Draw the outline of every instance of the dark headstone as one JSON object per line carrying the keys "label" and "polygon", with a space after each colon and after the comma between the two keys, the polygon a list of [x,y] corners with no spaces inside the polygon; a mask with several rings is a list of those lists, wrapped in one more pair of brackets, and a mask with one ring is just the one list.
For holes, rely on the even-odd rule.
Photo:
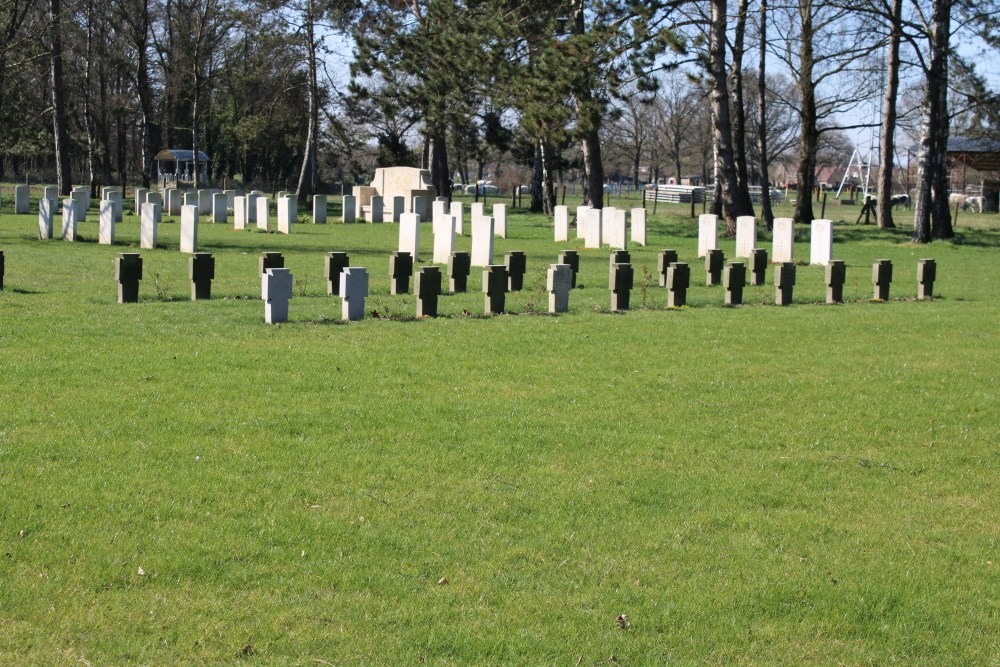
{"label": "dark headstone", "polygon": [[489,315],[504,313],[505,305],[505,296],[507,289],[507,273],[505,265],[490,265],[484,268],[483,275],[482,288],[485,295],[485,313]]}
{"label": "dark headstone", "polygon": [[746,281],[746,265],[741,262],[733,262],[725,265],[723,277],[723,285],[725,288],[725,303],[728,305],[738,305],[742,304],[743,298],[743,292]]}
{"label": "dark headstone", "polygon": [[708,249],[705,257],[706,279],[706,285],[712,286],[721,284],[721,279],[725,261],[724,254],[721,249]]}
{"label": "dark headstone", "polygon": [[215,276],[215,261],[213,256],[209,253],[194,253],[189,259],[189,277],[192,283],[191,290],[191,300],[210,299],[212,282]]}
{"label": "dark headstone", "polygon": [[843,302],[843,286],[846,281],[846,263],[842,260],[832,260],[826,265],[825,274],[825,280],[827,287],[826,303],[830,304]]}
{"label": "dark headstone", "polygon": [[409,286],[410,278],[413,272],[413,260],[412,255],[408,252],[393,252],[390,256],[390,295],[405,294],[409,292]]}
{"label": "dark headstone", "polygon": [[284,259],[282,253],[278,252],[265,252],[260,255],[259,261],[260,267],[260,272],[262,275],[266,273],[267,269],[274,268],[284,268]]}
{"label": "dark headstone", "polygon": [[665,249],[660,251],[658,258],[659,287],[667,287],[667,274],[670,265],[678,261],[678,255],[676,250],[672,249]]}
{"label": "dark headstone", "polygon": [[668,303],[668,307],[683,307],[686,303],[686,292],[690,284],[690,266],[686,263],[675,262],[669,265],[667,273]]}
{"label": "dark headstone", "polygon": [[633,266],[629,263],[614,263],[610,265],[609,280],[609,287],[611,291],[611,311],[614,312],[629,309],[630,301],[630,292],[633,286]]}
{"label": "dark headstone", "polygon": [[613,266],[615,264],[631,264],[630,254],[628,251],[622,250],[616,250],[611,253],[610,257],[609,266]]}
{"label": "dark headstone", "polygon": [[523,252],[519,251],[506,252],[504,263],[508,274],[508,291],[521,291],[523,287],[524,276],[526,272],[526,258]]}
{"label": "dark headstone", "polygon": [[3,251],[0,251],[0,290],[3,290],[3,285],[5,269],[5,264],[4,255]]}
{"label": "dark headstone", "polygon": [[345,267],[350,266],[348,253],[336,251],[327,253],[324,259],[324,273],[327,284],[327,295],[340,295],[340,275]]}
{"label": "dark headstone", "polygon": [[[917,272],[918,286],[918,299],[933,299],[933,288],[936,277],[936,261],[933,259],[920,259],[918,262]],[[2,274],[2,253],[0,253],[0,274]]]}
{"label": "dark headstone", "polygon": [[142,259],[139,253],[120,253],[115,264],[115,275],[118,286],[118,303],[133,303],[138,302],[139,283],[142,278]]}
{"label": "dark headstone", "polygon": [[437,317],[438,303],[438,297],[441,291],[442,278],[439,267],[433,266],[428,266],[420,269],[415,278],[416,306],[416,317]]}
{"label": "dark headstone", "polygon": [[873,265],[873,275],[874,293],[873,298],[877,300],[884,301],[889,300],[890,286],[892,279],[892,264],[890,260],[884,259],[879,259]]}
{"label": "dark headstone", "polygon": [[571,288],[575,288],[577,283],[577,276],[579,269],[579,256],[577,251],[568,250],[560,252],[558,258],[558,264],[566,264],[570,266],[572,270]]}
{"label": "dark headstone", "polygon": [[796,276],[796,265],[792,262],[784,262],[776,266],[775,281],[775,303],[782,306],[789,305],[792,301],[793,292]]}
{"label": "dark headstone", "polygon": [[467,282],[471,267],[471,259],[469,253],[463,252],[453,252],[449,258],[448,265],[449,279],[450,283],[449,288],[451,293],[463,293],[467,291]]}
{"label": "dark headstone", "polygon": [[766,272],[768,261],[768,257],[767,250],[763,248],[755,248],[751,250],[750,265],[751,278],[750,283],[753,286],[760,286],[765,284]]}

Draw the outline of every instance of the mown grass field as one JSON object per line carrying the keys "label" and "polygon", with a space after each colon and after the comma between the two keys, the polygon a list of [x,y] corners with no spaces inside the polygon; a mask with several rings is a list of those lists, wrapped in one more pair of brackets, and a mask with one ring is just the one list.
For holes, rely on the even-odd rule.
{"label": "mown grass field", "polygon": [[[212,301],[191,303],[186,257],[178,252],[178,224],[162,224],[159,249],[145,252],[140,304],[117,305],[113,261],[118,252],[138,251],[138,221],[128,214],[114,247],[97,246],[96,212],[80,227],[81,243],[36,240],[37,215],[12,216],[6,190],[0,225],[6,269],[0,319],[0,664],[118,664],[1000,665],[1000,407],[997,396],[1000,373],[1000,219],[962,214],[957,239],[922,247],[909,244],[909,232],[840,224],[833,255],[848,262],[847,304],[825,306],[822,268],[799,266],[793,306],[773,307],[773,285],[747,289],[745,307],[723,308],[721,288],[706,288],[688,209],[663,207],[650,220],[650,246],[631,249],[637,282],[628,314],[609,313],[608,250],[584,250],[581,242],[554,244],[549,220],[512,212],[509,239],[496,241],[497,257],[514,248],[528,254],[527,290],[508,296],[508,314],[486,319],[476,270],[465,295],[441,297],[439,319],[415,320],[413,296],[389,296],[388,254],[396,245],[397,225],[297,225],[290,237],[202,224],[199,247],[217,257]],[[323,254],[343,249],[372,275],[366,320],[342,325],[339,299],[324,294]],[[296,281],[288,325],[264,325],[257,257],[265,250],[282,251]],[[566,315],[545,316],[544,270],[562,248],[581,251],[581,275]],[[670,311],[655,278],[656,252],[671,247],[693,265],[689,308]],[[871,263],[883,257],[896,264],[891,302],[871,303]],[[916,302],[916,260],[938,259],[936,300]],[[808,258],[808,228],[800,227],[797,258]],[[431,256],[430,224],[423,224],[420,245]]]}

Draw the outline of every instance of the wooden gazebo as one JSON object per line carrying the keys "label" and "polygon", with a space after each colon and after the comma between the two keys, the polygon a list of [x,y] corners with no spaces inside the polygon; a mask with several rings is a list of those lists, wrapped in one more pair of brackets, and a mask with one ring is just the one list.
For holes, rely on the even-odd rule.
{"label": "wooden gazebo", "polygon": [[206,186],[208,182],[208,165],[211,161],[208,155],[202,151],[198,151],[197,164],[197,180],[195,176],[195,165],[194,152],[189,149],[163,149],[154,158],[157,164],[158,182],[161,189],[186,185],[196,187]]}

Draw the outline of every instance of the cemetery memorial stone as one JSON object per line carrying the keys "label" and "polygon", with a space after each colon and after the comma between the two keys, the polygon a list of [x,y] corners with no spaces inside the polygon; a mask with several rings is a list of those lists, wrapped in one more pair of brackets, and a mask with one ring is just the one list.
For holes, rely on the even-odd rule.
{"label": "cemetery memorial stone", "polygon": [[285,234],[290,234],[292,225],[297,221],[297,197],[293,195],[286,195],[278,200],[277,210],[278,232]]}
{"label": "cemetery memorial stone", "polygon": [[592,208],[590,206],[582,205],[577,207],[576,212],[576,239],[585,239],[586,235],[586,225],[589,220],[589,212]]}
{"label": "cemetery memorial stone", "polygon": [[[145,202],[153,204],[156,206],[155,213],[157,223],[162,222],[163,199],[161,194],[157,192],[149,192],[146,196]],[[141,204],[138,212],[136,213],[141,214]]]}
{"label": "cemetery memorial stone", "polygon": [[602,243],[602,222],[604,213],[602,209],[589,208],[586,212],[586,217],[583,221],[584,229],[584,236],[585,248],[590,249],[597,249],[601,247]]}
{"label": "cemetery memorial stone", "polygon": [[464,206],[462,202],[452,202],[450,206],[450,213],[454,218],[455,227],[454,232],[458,235],[464,235]]}
{"label": "cemetery memorial stone", "polygon": [[167,214],[173,216],[180,215],[180,211],[182,203],[182,195],[180,191],[174,188],[166,189],[166,208]]}
{"label": "cemetery memorial stone", "polygon": [[642,208],[633,208],[631,211],[631,241],[644,247],[647,245],[646,213],[646,209]]}
{"label": "cemetery memorial stone", "polygon": [[790,218],[774,218],[772,236],[773,241],[772,248],[772,260],[776,263],[790,262],[794,260],[794,220]]}
{"label": "cemetery memorial stone", "polygon": [[235,202],[236,198],[240,194],[234,189],[223,190],[223,194],[226,199],[226,205],[228,210],[234,210],[235,206]]}
{"label": "cemetery memorial stone", "polygon": [[140,247],[143,249],[154,249],[157,243],[157,230],[158,224],[156,218],[156,204],[146,203],[141,206],[140,225]]}
{"label": "cemetery memorial stone", "polygon": [[432,221],[436,229],[439,220],[448,215],[448,203],[446,199],[438,198],[432,202]]}
{"label": "cemetery memorial stone", "polygon": [[725,260],[723,251],[720,249],[709,249],[705,257],[706,279],[706,285],[711,286],[720,285]]}
{"label": "cemetery memorial stone", "polygon": [[750,267],[751,277],[750,284],[754,286],[759,286],[764,285],[766,276],[766,270],[768,262],[767,250],[763,248],[756,248],[751,251],[750,258]]}
{"label": "cemetery memorial stone", "polygon": [[44,197],[39,200],[38,235],[40,240],[45,240],[52,239],[53,233],[53,214],[57,201]]}
{"label": "cemetery memorial stone", "polygon": [[73,202],[77,222],[85,222],[87,210],[89,207],[89,201],[88,188],[83,188],[77,187],[72,190],[70,196]]}
{"label": "cemetery memorial stone", "polygon": [[561,264],[569,265],[571,270],[571,280],[570,284],[571,288],[576,288],[577,284],[577,276],[579,269],[579,255],[577,251],[561,251],[558,256],[558,263]]}
{"label": "cemetery memorial stone", "polygon": [[269,201],[266,197],[258,196],[256,200],[256,226],[258,230],[267,231],[269,230]]}
{"label": "cemetery memorial stone", "polygon": [[324,273],[327,283],[327,295],[340,295],[340,275],[345,267],[349,267],[349,257],[347,252],[328,252],[325,257],[324,262]]}
{"label": "cemetery memorial stone", "polygon": [[58,186],[50,185],[44,187],[43,196],[44,199],[48,199],[54,201],[59,201],[59,195]]}
{"label": "cemetery memorial stone", "polygon": [[374,194],[371,198],[371,213],[369,223],[382,223],[384,220],[384,208],[383,197]]}
{"label": "cemetery memorial stone", "polygon": [[659,252],[657,266],[659,277],[659,287],[667,287],[667,276],[670,265],[678,261],[678,255],[676,250],[672,249],[664,249]]}
{"label": "cemetery memorial stone", "polygon": [[62,232],[61,236],[62,240],[72,242],[76,240],[78,221],[76,200],[71,198],[63,199],[62,208]]}
{"label": "cemetery memorial stone", "polygon": [[668,303],[668,307],[681,307],[686,305],[686,293],[690,283],[690,266],[686,263],[675,262],[669,265],[667,275]]}
{"label": "cemetery memorial stone", "polygon": [[405,294],[409,293],[409,284],[410,278],[413,272],[413,258],[410,253],[401,251],[392,253],[389,258],[390,280],[390,294],[394,295]]}
{"label": "cemetery memorial stone", "polygon": [[193,253],[197,251],[199,215],[199,210],[197,206],[187,206],[182,207],[181,220],[180,251],[184,253]]}
{"label": "cemetery memorial stone", "polygon": [[796,276],[796,265],[792,262],[784,262],[776,266],[775,279],[775,305],[784,306],[791,304]]}
{"label": "cemetery memorial stone", "polygon": [[112,202],[113,206],[113,213],[115,222],[122,222],[124,205],[123,194],[120,190],[110,190],[104,195],[103,200]]}
{"label": "cemetery memorial stone", "polygon": [[630,297],[630,292],[633,286],[633,269],[631,263],[614,263],[610,265],[609,278],[609,287],[611,291],[611,311],[615,312],[629,309]]}
{"label": "cemetery memorial stone", "polygon": [[918,261],[917,270],[918,291],[917,298],[921,300],[929,299],[933,299],[933,289],[936,278],[936,261],[933,259],[925,258]]}
{"label": "cemetery memorial stone", "polygon": [[[314,224],[327,224],[327,195],[314,195],[312,201],[312,218]],[[353,216],[354,211],[354,207],[353,203],[348,209],[346,202],[343,209],[344,221],[345,222],[350,210],[351,219],[351,223],[355,222]]]}
{"label": "cemetery memorial stone", "polygon": [[608,230],[606,241],[612,248],[624,250],[627,246],[627,213],[624,209],[611,209],[610,216],[606,212],[604,216]]}
{"label": "cemetery memorial stone", "polygon": [[832,260],[826,265],[825,272],[825,282],[827,287],[826,296],[826,304],[843,303],[843,289],[846,279],[846,263],[842,260]]}
{"label": "cemetery memorial stone", "polygon": [[265,302],[265,322],[269,324],[288,322],[289,301],[292,296],[293,277],[289,269],[283,268],[268,268],[262,278],[262,296]]}
{"label": "cemetery memorial stone", "polygon": [[752,251],[756,244],[756,234],[757,220],[752,216],[738,216],[736,220],[736,241],[735,258],[749,258]]}
{"label": "cemetery memorial stone", "polygon": [[471,258],[469,254],[464,252],[455,252],[449,257],[448,264],[449,281],[450,283],[449,288],[451,293],[463,293],[467,291],[467,281],[471,271]]}
{"label": "cemetery memorial stone", "polygon": [[29,190],[28,185],[21,184],[14,187],[14,214],[28,214],[30,208],[29,201]]}
{"label": "cemetery memorial stone", "polygon": [[873,270],[874,299],[880,301],[888,301],[890,293],[890,285],[892,281],[892,262],[886,258],[874,261]]}
{"label": "cemetery memorial stone", "polygon": [[118,303],[134,303],[138,302],[139,283],[142,278],[142,259],[140,253],[120,253],[116,259],[115,268],[115,277],[118,284]]}
{"label": "cemetery memorial stone", "polygon": [[392,223],[398,223],[401,221],[401,217],[406,211],[406,197],[400,195],[392,197],[391,201],[392,207]]}
{"label": "cemetery memorial stone", "polygon": [[447,213],[443,213],[436,220],[433,227],[433,262],[437,264],[447,264],[449,258],[454,251],[455,234],[454,230],[455,224],[453,217]]}
{"label": "cemetery memorial stone", "polygon": [[549,293],[548,308],[549,313],[559,313],[568,312],[568,305],[569,293],[572,287],[573,271],[569,264],[551,264],[547,272],[547,289]]}
{"label": "cemetery memorial stone", "polygon": [[741,262],[732,262],[725,265],[723,280],[723,284],[725,288],[725,294],[724,301],[726,305],[740,305],[743,301],[743,292],[746,281],[746,265]]}
{"label": "cemetery memorial stone", "polygon": [[477,221],[485,218],[485,205],[481,202],[475,202],[470,205],[470,210],[471,224],[475,225]]}
{"label": "cemetery memorial stone", "polygon": [[243,230],[246,228],[248,220],[248,198],[244,196],[237,196],[234,200],[234,204],[233,208],[234,214],[234,230]]}
{"label": "cemetery memorial stone", "polygon": [[524,276],[526,272],[526,257],[522,251],[511,251],[505,254],[504,264],[507,271],[508,279],[508,292],[520,291],[523,289]]}
{"label": "cemetery memorial stone", "polygon": [[438,299],[441,289],[441,282],[442,278],[440,268],[435,266],[423,267],[415,276],[416,308],[416,317],[437,317],[438,311]]}
{"label": "cemetery memorial stone", "polygon": [[[182,206],[194,206],[195,208],[199,208],[199,193],[196,191],[189,191],[184,193]],[[183,207],[181,213],[183,215]]]}
{"label": "cemetery memorial stone", "polygon": [[609,259],[609,265],[613,265],[617,263],[627,264],[631,263],[629,252],[624,250],[618,250],[611,253]]}
{"label": "cemetery memorial stone", "polygon": [[473,217],[472,224],[472,246],[471,261],[473,266],[482,267],[492,266],[494,250],[493,219],[485,217]]}
{"label": "cemetery memorial stone", "polygon": [[147,196],[149,194],[150,190],[146,188],[139,187],[135,189],[134,196],[134,211],[135,215],[141,215],[141,206],[148,201]]}
{"label": "cemetery memorial stone", "polygon": [[270,251],[261,253],[259,260],[259,264],[262,283],[262,298],[266,298],[266,293],[263,288],[264,286],[264,279],[268,269],[279,268],[284,268],[284,258],[281,252]]}
{"label": "cemetery memorial stone", "polygon": [[710,249],[718,249],[718,216],[711,214],[700,214],[699,219],[698,258],[705,257]]}
{"label": "cemetery memorial stone", "polygon": [[567,206],[563,205],[555,206],[554,213],[554,242],[565,242],[569,240],[569,220],[568,216],[569,210]]}
{"label": "cemetery memorial stone", "polygon": [[100,201],[99,216],[99,244],[104,245],[110,245],[114,243],[115,235],[115,206],[113,201],[107,200]]}
{"label": "cemetery memorial stone", "polygon": [[485,294],[485,314],[490,315],[503,314],[505,306],[505,296],[507,289],[507,274],[505,265],[490,265],[484,268],[482,279],[482,289]]}
{"label": "cemetery memorial stone", "polygon": [[212,254],[199,252],[192,255],[189,259],[189,277],[191,281],[191,300],[211,299],[211,285],[215,275],[215,260]]}
{"label": "cemetery memorial stone", "polygon": [[212,197],[212,223],[227,223],[228,208],[226,195],[222,193],[214,193]]}
{"label": "cemetery memorial stone", "polygon": [[208,215],[211,211],[212,191],[207,189],[197,190],[197,205],[201,216],[202,215]]}
{"label": "cemetery memorial stone", "polygon": [[494,231],[495,235],[505,239],[507,238],[507,208],[506,204],[497,203],[493,205],[492,212],[495,224]]}
{"label": "cemetery memorial stone", "polygon": [[360,321],[364,315],[365,299],[369,292],[369,281],[366,269],[361,267],[345,267],[340,276],[340,294],[342,298],[342,319],[346,321]]}
{"label": "cemetery memorial stone", "polygon": [[0,250],[0,289],[1,291],[4,287],[5,263],[4,251]]}
{"label": "cemetery memorial stone", "polygon": [[402,213],[399,220],[400,225],[399,232],[398,251],[409,253],[414,261],[419,260],[419,248],[420,216],[415,213]]}
{"label": "cemetery memorial stone", "polygon": [[811,231],[810,260],[810,265],[824,265],[832,259],[832,221],[823,219],[812,220]]}
{"label": "cemetery memorial stone", "polygon": [[260,198],[260,193],[252,192],[246,196],[246,225],[256,224],[257,216],[257,203]]}

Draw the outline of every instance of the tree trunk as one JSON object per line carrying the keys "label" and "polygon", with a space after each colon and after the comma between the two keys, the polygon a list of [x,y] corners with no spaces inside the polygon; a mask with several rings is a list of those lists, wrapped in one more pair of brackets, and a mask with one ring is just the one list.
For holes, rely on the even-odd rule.
{"label": "tree trunk", "polygon": [[93,114],[91,101],[92,97],[93,75],[93,32],[94,2],[90,0],[87,4],[85,20],[86,20],[86,44],[84,90],[84,127],[87,144],[87,154],[88,184],[90,188],[90,198],[99,198],[98,185],[94,162],[94,145]]}
{"label": "tree trunk", "polygon": [[308,81],[307,97],[308,111],[307,135],[296,193],[298,198],[302,199],[306,194],[314,194],[317,189],[317,158],[316,154],[318,127],[318,93],[316,47],[314,31],[315,15],[314,0],[307,0],[306,21],[306,26]]}
{"label": "tree trunk", "polygon": [[548,140],[543,138],[540,142],[542,171],[542,205],[543,212],[547,215],[554,215],[556,203],[556,196],[553,175],[552,163],[553,159],[553,150],[551,145]]}
{"label": "tree trunk", "polygon": [[538,213],[542,212],[544,207],[543,200],[543,156],[541,139],[534,141],[534,150],[530,200],[529,210],[534,213]]}
{"label": "tree trunk", "polygon": [[431,181],[436,191],[436,196],[447,196],[450,191],[446,133],[443,127],[432,128],[432,133],[429,139],[429,151],[428,162],[431,174]]}
{"label": "tree trunk", "polygon": [[814,218],[812,195],[815,181],[816,157],[818,142],[817,114],[813,76],[813,54],[812,45],[813,33],[811,7],[811,0],[805,0],[800,7],[801,32],[800,37],[800,69],[798,83],[800,98],[800,125],[799,164],[797,175],[797,198],[794,216],[795,222],[810,224]]}
{"label": "tree trunk", "polygon": [[585,199],[584,204],[602,210],[604,203],[604,175],[600,141],[598,130],[594,128],[584,132],[581,144],[581,148],[585,179]]}
{"label": "tree trunk", "polygon": [[752,199],[750,199],[747,161],[746,156],[746,115],[744,103],[743,80],[743,60],[745,51],[744,47],[749,0],[740,0],[734,34],[733,61],[731,69],[733,78],[732,125],[734,159],[738,186],[742,194],[747,210],[746,214],[753,215]]}
{"label": "tree trunk", "polygon": [[879,150],[880,162],[877,195],[877,221],[880,228],[886,229],[895,227],[892,217],[894,136],[896,126],[897,98],[899,83],[899,52],[902,28],[901,24],[902,0],[893,0],[890,21],[890,36],[887,56],[886,87],[883,103],[883,117]]}
{"label": "tree trunk", "polygon": [[67,123],[63,93],[64,86],[62,60],[61,23],[61,0],[50,0],[49,10],[50,32],[51,93],[53,105],[53,118],[54,146],[58,189],[61,196],[69,196],[72,188],[72,182],[70,166]]}
{"label": "tree trunk", "polygon": [[151,86],[148,68],[147,41],[150,27],[149,10],[149,0],[142,0],[141,18],[138,28],[135,32],[135,44],[137,52],[136,68],[136,81],[141,113],[140,122],[141,126],[142,144],[141,166],[142,170],[142,186],[148,189],[151,183],[153,158],[154,150],[150,125],[153,115]]}
{"label": "tree trunk", "polygon": [[767,124],[766,113],[767,109],[766,94],[766,65],[767,33],[767,0],[761,0],[760,17],[759,65],[758,70],[758,112],[759,116],[758,139],[759,143],[762,199],[762,214],[767,231],[773,230],[773,213],[770,192],[769,176],[768,172],[769,162],[767,143]]}

